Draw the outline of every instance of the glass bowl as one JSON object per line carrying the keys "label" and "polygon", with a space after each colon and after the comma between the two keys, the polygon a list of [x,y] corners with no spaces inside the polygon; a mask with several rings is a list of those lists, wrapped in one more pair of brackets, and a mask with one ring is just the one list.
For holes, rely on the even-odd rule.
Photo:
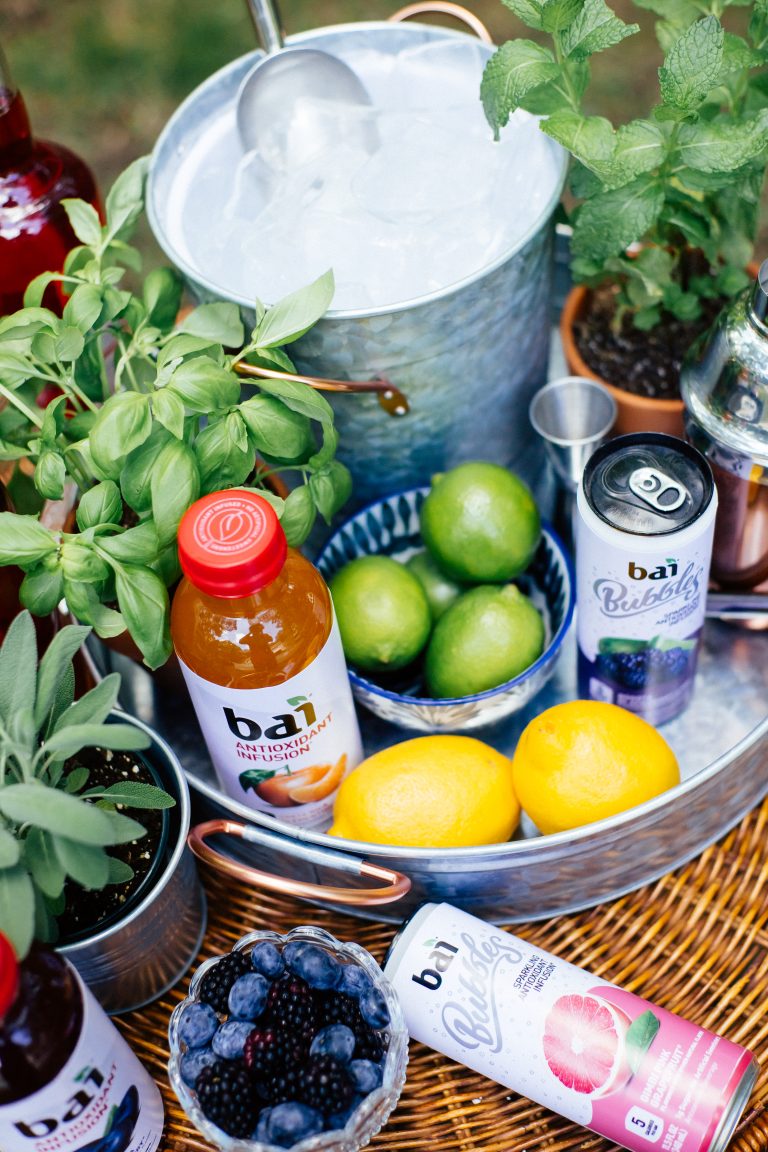
{"label": "glass bowl", "polygon": [[[552,676],[574,613],[574,580],[572,563],[561,541],[548,525],[544,524],[538,548],[528,569],[514,581],[541,612],[545,626],[545,647],[540,657],[518,676],[492,689],[462,698],[436,699],[424,695],[419,673],[404,672],[404,684],[385,684],[350,668],[349,676],[354,697],[375,715],[401,727],[426,732],[468,730],[492,724],[524,708]],[[350,518],[328,539],[316,562],[327,582],[349,561],[365,555],[386,555],[404,561],[424,547],[420,534],[419,511],[429,489],[423,486],[377,500]]]}
{"label": "glass bowl", "polygon": [[277,1148],[289,1147],[295,1152],[354,1152],[363,1147],[379,1132],[397,1103],[405,1081],[405,1072],[408,1059],[408,1035],[398,997],[376,961],[366,950],[354,943],[342,943],[325,930],[311,926],[300,926],[283,935],[270,931],[253,931],[238,940],[231,951],[249,955],[255,946],[263,941],[271,942],[282,953],[287,944],[310,943],[331,954],[343,964],[361,968],[372,984],[383,995],[390,1021],[380,1032],[387,1048],[381,1062],[382,1084],[367,1094],[342,1127],[312,1135],[289,1145],[266,1142],[262,1139],[237,1137],[227,1134],[203,1114],[195,1089],[182,1076],[182,1060],[187,1049],[180,1033],[180,1022],[187,1007],[200,1001],[201,984],[206,974],[222,957],[211,957],[200,965],[192,978],[187,997],[174,1009],[169,1022],[170,1056],[168,1066],[170,1083],[184,1111],[195,1126],[212,1145],[227,1152],[273,1152]]}

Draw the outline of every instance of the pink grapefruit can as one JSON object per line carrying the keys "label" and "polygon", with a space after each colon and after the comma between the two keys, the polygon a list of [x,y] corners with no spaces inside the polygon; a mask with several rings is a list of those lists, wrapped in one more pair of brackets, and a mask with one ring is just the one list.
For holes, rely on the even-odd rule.
{"label": "pink grapefruit can", "polygon": [[398,933],[387,956],[385,972],[398,994],[411,1037],[633,1152],[720,1152],[725,1148],[749,1099],[759,1067],[749,1050],[599,978],[445,902],[421,906]]}

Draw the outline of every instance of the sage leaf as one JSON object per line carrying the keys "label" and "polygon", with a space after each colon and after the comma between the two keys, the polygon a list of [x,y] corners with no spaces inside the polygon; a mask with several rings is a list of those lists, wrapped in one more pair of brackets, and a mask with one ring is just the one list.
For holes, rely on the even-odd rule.
{"label": "sage leaf", "polygon": [[666,55],[664,63],[659,70],[661,94],[665,103],[686,113],[695,110],[707,94],[716,84],[721,70],[724,46],[724,30],[715,16],[707,16],[697,21],[685,30]]}
{"label": "sage leaf", "polygon": [[119,488],[111,479],[101,482],[82,493],[78,504],[76,516],[77,524],[81,531],[85,531],[89,528],[106,524],[119,524],[123,513],[123,507]]}
{"label": "sage leaf", "polygon": [[625,1042],[628,1062],[633,1075],[639,1071],[644,1056],[660,1028],[660,1021],[651,1010],[647,1010],[632,1021],[626,1035]]}
{"label": "sage leaf", "polygon": [[168,592],[165,585],[153,571],[139,566],[127,564],[116,566],[115,571],[118,604],[133,638],[142,652],[145,663],[151,668],[158,667],[168,659],[171,651]]}
{"label": "sage leaf", "polygon": [[266,348],[285,345],[300,338],[323,316],[330,306],[335,288],[333,272],[329,269],[314,281],[290,294],[268,309],[255,330],[253,338],[257,346]]}
{"label": "sage leaf", "polygon": [[[57,789],[48,788],[38,782],[6,785],[0,792],[0,812],[15,823],[27,823],[55,834],[61,833],[79,842],[94,845],[105,845],[111,842],[111,827],[106,815],[94,805],[86,803]],[[85,741],[71,749],[77,752],[84,745]],[[67,750],[66,755],[73,754]]]}
{"label": "sage leaf", "polygon": [[127,780],[111,785],[106,788],[93,788],[84,795],[106,800],[111,804],[140,809],[156,810],[170,808],[175,806],[175,799],[159,787],[140,781]]}
{"label": "sage leaf", "polygon": [[24,846],[24,862],[38,888],[50,899],[54,899],[61,895],[66,878],[66,874],[58,859],[50,833],[39,828],[31,827],[25,839]]}
{"label": "sage leaf", "polygon": [[74,723],[67,725],[61,723],[67,715],[66,711],[58,720],[55,729],[46,742],[47,751],[57,753],[65,758],[73,756],[83,748],[92,746],[108,749],[131,751],[139,750],[147,746],[147,738],[144,732],[129,724]]}
{"label": "sage leaf", "polygon": [[79,625],[67,625],[56,633],[46,649],[40,661],[38,673],[38,685],[34,709],[34,720],[36,729],[40,729],[52,709],[59,686],[77,651],[81,648],[90,632],[90,628]]}
{"label": "sage leaf", "polygon": [[[111,672],[96,685],[78,699],[65,711],[59,716],[54,728],[55,732],[62,731],[66,728],[86,724],[95,724],[102,725],[116,705],[120,686],[120,674]],[[145,736],[144,747],[148,746],[149,738]]]}
{"label": "sage leaf", "polygon": [[131,843],[142,838],[146,835],[146,829],[137,821],[120,813],[116,812],[110,808],[99,808],[109,820],[112,830],[112,845]]}
{"label": "sage leaf", "polygon": [[90,774],[88,769],[81,765],[72,769],[63,780],[62,784],[64,791],[70,794],[76,794],[81,792],[87,782]]}
{"label": "sage leaf", "polygon": [[566,56],[575,60],[584,60],[595,53],[616,45],[624,39],[637,33],[640,29],[639,24],[626,24],[601,0],[586,0],[581,11],[572,23],[561,35],[561,47]]}
{"label": "sage leaf", "polygon": [[0,871],[0,930],[10,941],[18,958],[23,959],[26,955],[32,942],[34,931],[34,909],[35,905],[34,890],[30,876],[21,864]]}
{"label": "sage leaf", "polygon": [[553,54],[546,48],[528,40],[507,41],[499,47],[484,67],[480,92],[485,116],[494,134],[495,139],[499,140],[499,130],[508,123],[511,113],[517,109],[528,94],[539,86],[557,78],[560,73],[559,65],[555,62]]}
{"label": "sage leaf", "polygon": [[153,429],[148,396],[134,392],[113,393],[104,403],[92,427],[89,440],[92,457],[105,477],[116,480],[120,477],[122,466],[127,456],[146,441]]}
{"label": "sage leaf", "polygon": [[22,612],[12,620],[0,649],[0,718],[7,726],[21,708],[33,705],[37,690],[37,645],[34,624],[28,612]]}
{"label": "sage leaf", "polygon": [[89,890],[100,890],[106,885],[109,875],[109,870],[107,857],[102,848],[88,845],[71,839],[63,835],[54,835],[53,840],[54,850],[59,863],[66,873],[77,883]]}
{"label": "sage leaf", "polygon": [[762,153],[768,144],[768,109],[759,116],[740,124],[699,121],[695,123],[681,125],[677,136],[677,151],[684,164],[691,168],[704,172],[734,172]]}
{"label": "sage leaf", "polygon": [[0,828],[0,869],[8,868],[18,863],[21,853],[21,846],[18,840],[6,828]]}
{"label": "sage leaf", "polygon": [[98,213],[94,207],[81,199],[66,198],[61,201],[73,231],[82,244],[95,248],[100,246],[102,238],[102,228]]}
{"label": "sage leaf", "polygon": [[135,873],[132,867],[123,861],[114,857],[108,856],[108,884],[124,884],[133,879]]}
{"label": "sage leaf", "polygon": [[220,302],[200,305],[182,319],[178,327],[178,331],[184,332],[216,342],[228,348],[239,348],[243,344],[245,333],[238,305],[232,303]]}
{"label": "sage leaf", "polygon": [[35,516],[24,516],[7,512],[0,512],[0,565],[15,564],[23,568],[36,563],[57,551],[58,543],[55,534],[39,522]]}

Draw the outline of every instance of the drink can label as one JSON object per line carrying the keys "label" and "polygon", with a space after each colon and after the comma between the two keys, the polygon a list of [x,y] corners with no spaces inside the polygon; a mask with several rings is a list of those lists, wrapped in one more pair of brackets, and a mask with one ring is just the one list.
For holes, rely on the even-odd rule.
{"label": "drink can label", "polygon": [[163,1103],[158,1087],[89,990],[77,976],[83,1003],[83,1021],[80,1035],[70,1057],[51,1082],[36,1092],[10,1104],[0,1106],[0,1148],[5,1152],[77,1152],[88,1149],[103,1149],[116,1152],[155,1152],[163,1131]]}
{"label": "drink can label", "polygon": [[344,776],[362,760],[362,743],[338,626],[334,615],[331,631],[320,653],[305,669],[277,686],[253,689],[237,689],[209,682],[179,661],[222,791],[246,806],[268,813],[295,826],[324,828],[330,823],[335,793]]}
{"label": "drink can label", "polygon": [[757,1074],[756,1060],[748,1050],[445,903],[420,907],[396,939],[385,964],[385,973],[397,991],[411,1037],[542,1105],[635,1152],[721,1152],[745,1106]]}
{"label": "drink can label", "polygon": [[717,502],[717,495],[709,466],[699,451],[680,439],[651,433],[620,437],[601,447],[587,463],[577,497],[576,548],[579,690],[582,697],[611,702],[636,713],[655,724],[669,720],[685,708],[691,697],[704,618]]}

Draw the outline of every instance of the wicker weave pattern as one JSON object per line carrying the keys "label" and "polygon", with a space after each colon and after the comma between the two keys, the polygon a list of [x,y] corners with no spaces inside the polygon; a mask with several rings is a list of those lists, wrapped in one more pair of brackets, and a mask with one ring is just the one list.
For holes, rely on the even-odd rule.
{"label": "wicker weave pattern", "polygon": [[[554,921],[514,926],[515,933],[653,1002],[750,1048],[765,1067],[730,1147],[735,1152],[757,1152],[768,1148],[768,1014],[765,1009],[768,986],[768,799],[725,838],[690,863],[649,886],[605,906]],[[548,1152],[605,1152],[614,1146],[418,1044],[413,1043],[406,1086],[399,1107],[369,1147],[403,1152],[433,1147],[441,1152],[531,1152],[546,1148]],[[316,923],[342,939],[357,941],[381,961],[393,935],[392,926],[365,921],[291,900],[234,889],[228,881],[206,873],[210,921],[200,958],[227,951],[245,931],[267,927],[283,932],[299,924]],[[202,1152],[210,1147],[190,1126],[169,1090],[165,1074],[167,1021],[173,1007],[185,995],[186,981],[155,1004],[116,1021],[137,1053],[162,1086],[166,1108],[166,1129],[160,1152]]]}

